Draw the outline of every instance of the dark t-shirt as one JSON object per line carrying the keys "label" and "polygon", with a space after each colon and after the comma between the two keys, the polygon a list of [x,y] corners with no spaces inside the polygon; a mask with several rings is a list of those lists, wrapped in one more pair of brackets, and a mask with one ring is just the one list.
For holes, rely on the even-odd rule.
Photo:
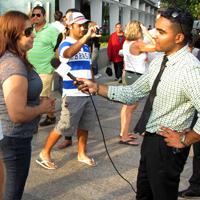
{"label": "dark t-shirt", "polygon": [[37,126],[39,122],[40,118],[40,116],[38,116],[34,119],[28,122],[16,123],[13,122],[9,116],[5,102],[2,86],[3,82],[8,78],[13,75],[20,75],[26,77],[28,81],[27,102],[27,106],[32,107],[39,105],[40,101],[39,96],[42,90],[42,82],[39,76],[35,71],[31,74],[28,72],[21,60],[14,55],[10,52],[6,51],[2,57],[0,59],[0,83],[1,81],[0,88],[0,114],[2,123],[2,127],[3,135],[4,135],[12,137],[25,138],[32,137],[35,129]]}
{"label": "dark t-shirt", "polygon": [[63,38],[62,34],[61,32],[58,36],[56,45],[54,49],[54,53],[56,50],[59,46]]}

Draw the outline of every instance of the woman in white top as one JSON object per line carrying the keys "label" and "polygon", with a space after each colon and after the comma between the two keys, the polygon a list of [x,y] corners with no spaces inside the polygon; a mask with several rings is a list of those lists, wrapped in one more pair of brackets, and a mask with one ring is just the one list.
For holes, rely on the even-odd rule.
{"label": "woman in white top", "polygon": [[[134,20],[136,21],[130,21],[127,25],[125,31],[125,36],[126,40],[124,43],[123,47],[124,61],[125,69],[122,76],[122,82],[124,86],[133,84],[141,75],[145,73],[147,69],[146,70],[145,60],[147,59],[147,55],[146,52],[151,52],[155,51],[155,42],[149,33],[146,27],[143,26],[141,22]],[[129,133],[129,129],[133,113],[139,103],[139,102],[136,104],[131,106],[125,105],[123,105],[121,112],[121,130],[120,137],[121,139],[119,143],[124,144],[135,146],[139,144],[132,139],[134,139],[138,138],[137,137]],[[152,42],[152,44],[148,44],[143,42],[143,34],[147,36]]]}

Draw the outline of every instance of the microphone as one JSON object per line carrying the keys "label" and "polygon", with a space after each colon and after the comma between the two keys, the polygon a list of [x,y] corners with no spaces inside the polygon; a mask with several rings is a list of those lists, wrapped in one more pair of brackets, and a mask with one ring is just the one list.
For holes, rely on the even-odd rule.
{"label": "microphone", "polygon": [[75,76],[74,76],[69,72],[71,68],[70,66],[65,63],[61,63],[59,59],[57,58],[52,58],[50,64],[51,62],[52,67],[56,69],[55,71],[61,76],[63,77],[66,73],[73,81],[76,81],[79,86],[80,84],[81,86],[82,82],[77,80]]}

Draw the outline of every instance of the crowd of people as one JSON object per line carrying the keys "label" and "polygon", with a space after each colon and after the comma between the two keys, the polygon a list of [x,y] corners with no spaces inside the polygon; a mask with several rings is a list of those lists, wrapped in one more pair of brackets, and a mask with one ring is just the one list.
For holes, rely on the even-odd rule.
{"label": "crowd of people", "polygon": [[[200,196],[199,189],[200,174],[198,169],[200,160],[199,156],[200,124],[198,117],[200,110],[199,94],[200,90],[200,65],[199,58],[200,52],[196,41],[188,45],[193,25],[193,17],[186,9],[167,8],[158,10],[156,20],[155,28],[149,27],[149,31],[140,21],[135,20],[127,23],[124,34],[122,24],[118,23],[115,25],[116,31],[110,36],[107,49],[108,59],[114,64],[115,80],[124,85],[117,86],[108,86],[96,83],[94,77],[99,78],[98,72],[99,42],[101,34],[96,32],[100,27],[94,22],[89,21],[85,16],[76,9],[69,9],[64,17],[61,11],[56,11],[54,17],[56,22],[49,24],[46,20],[46,10],[40,6],[36,6],[28,16],[20,11],[9,11],[0,16],[0,78],[1,82],[0,91],[0,110],[2,125],[0,129],[0,165],[0,199],[7,200],[15,199],[21,200],[29,171],[31,155],[31,141],[39,126],[46,126],[56,123],[55,99],[51,97],[51,90],[52,82],[55,76],[55,68],[51,64],[52,59],[57,58],[57,60],[70,66],[70,72],[84,84],[79,85],[67,76],[59,77],[62,100],[62,109],[60,119],[53,130],[51,131],[44,147],[36,161],[39,165],[47,169],[58,169],[57,165],[53,163],[50,154],[52,148],[63,134],[66,139],[57,147],[62,149],[72,145],[72,135],[77,131],[78,143],[78,161],[94,167],[98,166],[98,162],[86,154],[87,139],[89,131],[94,131],[96,116],[88,91],[92,94],[93,102],[97,103],[97,94],[112,101],[122,103],[121,118],[120,144],[137,146],[136,136],[129,131],[132,115],[140,100],[146,97],[146,103],[140,119],[133,131],[144,136],[141,151],[140,165],[138,170],[136,199],[158,200],[162,199],[171,200],[176,200],[178,196],[184,197],[189,196]],[[194,149],[193,175],[190,179],[190,187],[178,193],[178,188],[181,174],[192,144]],[[44,121],[40,122],[43,114],[47,114]],[[123,56],[118,53],[123,49]]]}

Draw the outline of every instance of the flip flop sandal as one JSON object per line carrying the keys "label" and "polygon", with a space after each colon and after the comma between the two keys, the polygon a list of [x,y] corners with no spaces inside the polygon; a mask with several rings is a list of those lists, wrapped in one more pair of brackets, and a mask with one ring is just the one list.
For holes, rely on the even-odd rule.
{"label": "flip flop sandal", "polygon": [[47,165],[46,163],[50,163],[54,166],[56,165],[52,162],[48,161],[44,161],[41,159],[36,159],[36,162],[43,167],[47,169],[58,169],[55,167],[53,168]]}
{"label": "flip flop sandal", "polygon": [[79,162],[82,162],[91,166],[98,166],[98,162],[95,163],[96,164],[91,164],[90,161],[93,163],[94,163],[94,160],[92,157],[91,159],[87,159],[83,160],[78,159]]}
{"label": "flip flop sandal", "polygon": [[138,146],[139,144],[140,143],[134,144],[129,143],[131,142],[136,142],[134,140],[122,141],[120,139],[119,143],[122,144],[124,144],[134,146]]}

